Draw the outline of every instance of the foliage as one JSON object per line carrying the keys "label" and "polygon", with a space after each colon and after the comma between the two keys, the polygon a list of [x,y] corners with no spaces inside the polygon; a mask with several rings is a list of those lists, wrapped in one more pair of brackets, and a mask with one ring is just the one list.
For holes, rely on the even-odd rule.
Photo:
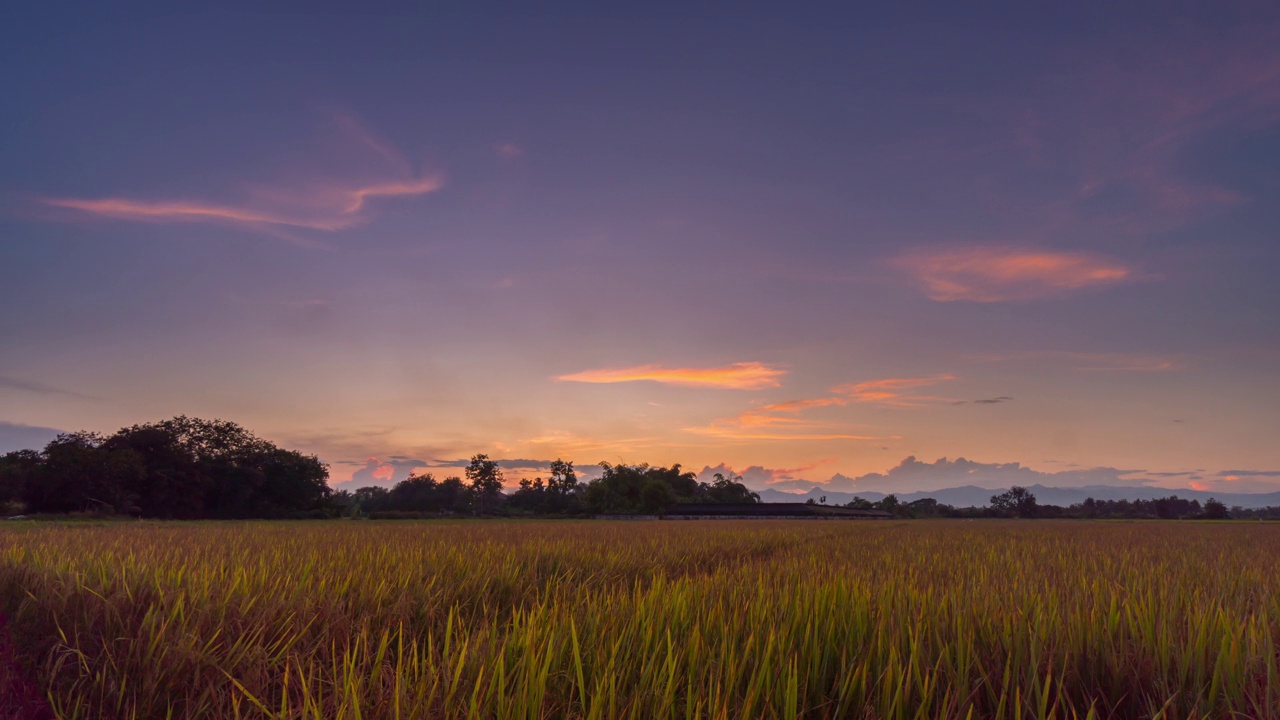
{"label": "foliage", "polygon": [[572,462],[561,459],[556,459],[550,463],[550,474],[545,481],[541,477],[521,479],[519,489],[510,496],[509,505],[515,510],[544,515],[574,515],[582,512],[577,475]]}
{"label": "foliage", "polygon": [[315,457],[277,447],[232,422],[182,417],[125,428],[108,437],[86,432],[59,435],[40,452],[21,451],[0,457],[0,500],[20,500],[28,513],[97,512],[103,514],[129,514],[157,518],[226,518],[281,517],[325,509],[330,495],[327,467]]}
{"label": "foliage", "polygon": [[1274,661],[1280,638],[1280,526],[1259,523],[1171,524],[948,522],[387,522],[0,525],[0,611],[8,615],[20,662],[45,689],[58,717],[81,718],[498,718],[851,717],[862,718],[1272,718],[1280,704],[1280,681]]}
{"label": "foliage", "polygon": [[583,494],[583,503],[588,511],[597,514],[662,514],[665,510],[678,503],[754,503],[759,501],[759,496],[744,485],[739,476],[716,474],[712,483],[699,482],[695,473],[682,470],[679,464],[669,467],[654,467],[646,464],[634,465],[601,463],[602,473],[601,477],[588,483]]}
{"label": "foliage", "polygon": [[1001,516],[1013,516],[1023,518],[1031,518],[1037,516],[1038,506],[1036,496],[1026,488],[1019,486],[1013,486],[1006,492],[992,496],[991,501],[991,506],[995,513]]}
{"label": "foliage", "polygon": [[1225,504],[1213,498],[1211,498],[1205,502],[1202,517],[1206,519],[1228,519],[1229,515]]}
{"label": "foliage", "polygon": [[484,454],[477,454],[471,458],[470,464],[465,471],[472,501],[476,512],[482,514],[489,514],[496,508],[503,498],[503,472],[498,463]]}

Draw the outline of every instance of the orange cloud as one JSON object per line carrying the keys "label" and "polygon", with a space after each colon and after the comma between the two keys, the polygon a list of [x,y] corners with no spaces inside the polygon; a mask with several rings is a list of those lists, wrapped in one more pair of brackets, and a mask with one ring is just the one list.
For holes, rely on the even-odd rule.
{"label": "orange cloud", "polygon": [[934,376],[911,378],[889,378],[842,385],[832,388],[832,392],[853,402],[866,403],[874,403],[897,406],[915,406],[935,402],[951,402],[955,399],[928,395],[919,395],[912,392],[916,388],[929,386],[948,381],[955,380],[956,376],[949,374],[939,374]]}
{"label": "orange cloud", "polygon": [[916,407],[932,403],[955,402],[950,398],[914,393],[915,389],[953,380],[956,376],[949,374],[941,374],[933,376],[909,378],[888,378],[841,385],[831,388],[832,396],[795,400],[768,404],[745,411],[735,417],[715,421],[706,426],[685,428],[686,432],[721,438],[767,440],[880,440],[885,438],[835,432],[830,427],[799,417],[804,411],[816,408],[857,404],[875,404],[896,407]]}
{"label": "orange cloud", "polygon": [[670,448],[670,440],[657,436],[623,437],[612,437],[608,438],[584,436],[572,432],[555,430],[537,436],[521,439],[520,443],[541,446],[540,452],[573,454],[602,452],[609,453],[632,452],[654,447]]}
{"label": "orange cloud", "polygon": [[795,441],[818,440],[854,440],[861,441],[884,440],[884,437],[852,434],[816,432],[773,432],[754,430],[739,423],[739,418],[712,422],[708,426],[684,428],[686,432],[711,437],[736,440],[776,440]]}
{"label": "orange cloud", "polygon": [[991,248],[970,248],[957,250],[926,251],[902,256],[892,262],[913,275],[930,299],[943,302],[957,301],[992,302],[1033,299],[1057,295],[1067,291],[1119,282],[1132,277],[1133,271],[1115,261],[1083,253]]}
{"label": "orange cloud", "polygon": [[780,387],[780,379],[787,371],[757,362],[741,362],[722,367],[704,368],[667,368],[657,365],[647,365],[621,369],[607,369],[591,370],[556,377],[557,381],[565,381],[603,384],[646,381],[693,387],[710,387],[749,390]]}

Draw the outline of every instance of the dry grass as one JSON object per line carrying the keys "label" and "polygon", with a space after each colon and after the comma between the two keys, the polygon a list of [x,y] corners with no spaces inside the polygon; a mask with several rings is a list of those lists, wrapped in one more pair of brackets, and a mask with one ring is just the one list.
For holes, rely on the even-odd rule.
{"label": "dry grass", "polygon": [[135,524],[93,527],[45,525],[0,528],[0,608],[9,614],[21,661],[49,688],[50,705],[63,718],[282,718],[561,717],[1156,718],[1280,717],[1280,526],[1262,524],[1027,522],[496,522]]}

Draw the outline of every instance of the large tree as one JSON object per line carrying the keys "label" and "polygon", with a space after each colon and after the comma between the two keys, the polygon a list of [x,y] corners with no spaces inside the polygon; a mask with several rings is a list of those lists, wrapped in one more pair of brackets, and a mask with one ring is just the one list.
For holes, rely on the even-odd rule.
{"label": "large tree", "polygon": [[499,464],[484,454],[477,454],[471,458],[470,463],[465,472],[474,501],[476,511],[481,514],[487,514],[493,511],[502,498],[503,480],[503,473]]}
{"label": "large tree", "polygon": [[0,485],[19,498],[30,512],[60,513],[90,511],[137,514],[159,518],[278,517],[323,510],[329,495],[327,467],[315,457],[278,447],[231,422],[183,417],[125,428],[106,438],[90,433],[62,434],[38,453],[10,454],[0,466]]}
{"label": "large tree", "polygon": [[1019,486],[1013,486],[1008,491],[991,497],[991,506],[996,513],[1006,516],[1011,515],[1022,518],[1036,517],[1038,507],[1037,498],[1027,488]]}

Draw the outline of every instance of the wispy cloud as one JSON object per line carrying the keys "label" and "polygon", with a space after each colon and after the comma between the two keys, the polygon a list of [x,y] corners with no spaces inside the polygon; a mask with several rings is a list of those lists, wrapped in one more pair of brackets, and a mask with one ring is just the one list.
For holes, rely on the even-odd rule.
{"label": "wispy cloud", "polygon": [[[686,432],[709,437],[732,440],[820,441],[831,440],[872,441],[887,439],[882,436],[852,434],[833,432],[803,431],[783,431],[764,429],[754,425],[748,419],[740,417],[716,421],[706,426],[684,428]],[[792,429],[805,424],[798,422]]]}
{"label": "wispy cloud", "polygon": [[403,176],[408,176],[412,174],[411,165],[402,153],[388,143],[374,135],[367,127],[351,114],[344,112],[336,112],[333,116],[333,123],[346,137],[376,154],[385,162]]}
{"label": "wispy cloud", "polygon": [[[1076,216],[1135,234],[1163,231],[1248,201],[1242,193],[1188,176],[1181,161],[1187,148],[1205,134],[1224,127],[1264,127],[1280,119],[1280,55],[1275,27],[1253,26],[1234,33],[1227,44],[1220,35],[1179,35],[1173,48],[1161,40],[1141,41],[1132,46],[1128,63],[1120,64],[1094,57],[1094,68],[1079,78],[1090,87],[1077,109],[1062,113],[1070,122],[1073,112],[1087,114],[1094,121],[1084,146],[1075,148],[1085,174],[1071,206]],[[1121,194],[1134,200],[1121,210],[1107,199]]]}
{"label": "wispy cloud", "polygon": [[[1250,133],[1272,126],[1280,117],[1280,35],[1274,21],[1215,27],[1188,19],[1177,33],[1152,32],[1129,38],[1122,48],[1091,44],[1058,50],[1054,70],[1038,78],[1035,90],[948,98],[960,121],[942,131],[951,150],[938,158],[950,166],[936,174],[950,183],[956,172],[973,179],[966,202],[986,205],[1001,228],[999,238],[1037,243],[1121,242],[1167,231],[1232,210],[1252,200],[1243,188],[1230,187],[1223,176],[1197,167],[1198,145],[1230,133]],[[963,122],[967,117],[979,120],[976,128]],[[994,141],[982,142],[989,132],[996,133]],[[1054,183],[1041,182],[1052,174]]]}
{"label": "wispy cloud", "polygon": [[569,456],[579,456],[589,453],[601,453],[607,455],[618,453],[627,453],[656,446],[666,448],[672,447],[671,440],[658,436],[618,437],[594,437],[561,430],[555,430],[519,440],[520,443],[538,446],[538,450],[552,455]]}
{"label": "wispy cloud", "polygon": [[1131,278],[1134,272],[1118,262],[1086,253],[1008,248],[975,247],[958,249],[921,251],[897,257],[892,262],[912,275],[928,297],[936,301],[998,302],[1044,298],[1088,287],[1113,284]]}
{"label": "wispy cloud", "polygon": [[512,159],[522,157],[526,154],[524,148],[514,143],[508,142],[493,145],[494,154],[503,159]]}
{"label": "wispy cloud", "polygon": [[921,393],[919,389],[956,379],[954,375],[941,374],[933,376],[906,378],[887,378],[833,386],[828,396],[772,403],[747,410],[734,417],[717,420],[705,426],[684,428],[686,432],[725,439],[754,440],[882,440],[886,437],[843,432],[830,424],[803,418],[802,414],[812,409],[863,404],[902,408],[915,407],[943,402],[954,402],[954,399]]}
{"label": "wispy cloud", "polygon": [[99,400],[97,397],[40,383],[7,376],[0,376],[0,389],[11,390],[53,397],[62,397],[86,400]]}
{"label": "wispy cloud", "polygon": [[350,116],[338,116],[335,123],[349,145],[353,143],[364,153],[378,156],[381,177],[356,181],[344,179],[313,181],[302,187],[259,188],[253,192],[253,201],[229,203],[195,199],[148,199],[118,196],[93,198],[75,197],[47,197],[40,200],[45,206],[124,221],[167,223],[185,222],[208,223],[225,223],[261,231],[288,228],[333,232],[350,228],[367,221],[370,202],[380,198],[413,197],[435,192],[444,186],[443,176],[438,174],[414,175],[407,160],[389,145],[375,137]]}
{"label": "wispy cloud", "polygon": [[1165,356],[1117,353],[1100,353],[1065,351],[1031,351],[1020,353],[976,356],[972,358],[981,362],[1017,362],[1036,361],[1068,367],[1073,370],[1087,372],[1167,372],[1181,369],[1177,358]]}
{"label": "wispy cloud", "polygon": [[870,403],[902,407],[910,407],[939,402],[953,402],[955,399],[917,393],[917,389],[935,385],[957,379],[953,374],[940,374],[926,377],[880,379],[837,386],[831,390],[839,398],[847,398],[849,402]]}
{"label": "wispy cloud", "polygon": [[690,387],[708,387],[747,390],[755,390],[780,387],[780,378],[787,374],[786,370],[757,362],[742,362],[720,367],[700,368],[670,368],[657,365],[647,365],[618,369],[599,369],[558,376],[559,381],[605,384],[647,381]]}
{"label": "wispy cloud", "polygon": [[353,227],[366,219],[362,213],[371,198],[423,195],[443,188],[443,181],[439,176],[419,179],[345,188],[332,188],[325,193],[333,200],[330,204],[309,214],[292,214],[276,209],[255,209],[250,207],[212,204],[195,201],[151,201],[120,198],[84,199],[72,198],[48,198],[43,201],[49,206],[70,209],[117,219],[144,222],[227,222],[250,226],[275,225],[332,232]]}
{"label": "wispy cloud", "polygon": [[1014,400],[1014,398],[1010,396],[999,396],[997,397],[964,401],[957,401],[952,404],[961,405],[968,404],[989,405],[1002,404]]}

